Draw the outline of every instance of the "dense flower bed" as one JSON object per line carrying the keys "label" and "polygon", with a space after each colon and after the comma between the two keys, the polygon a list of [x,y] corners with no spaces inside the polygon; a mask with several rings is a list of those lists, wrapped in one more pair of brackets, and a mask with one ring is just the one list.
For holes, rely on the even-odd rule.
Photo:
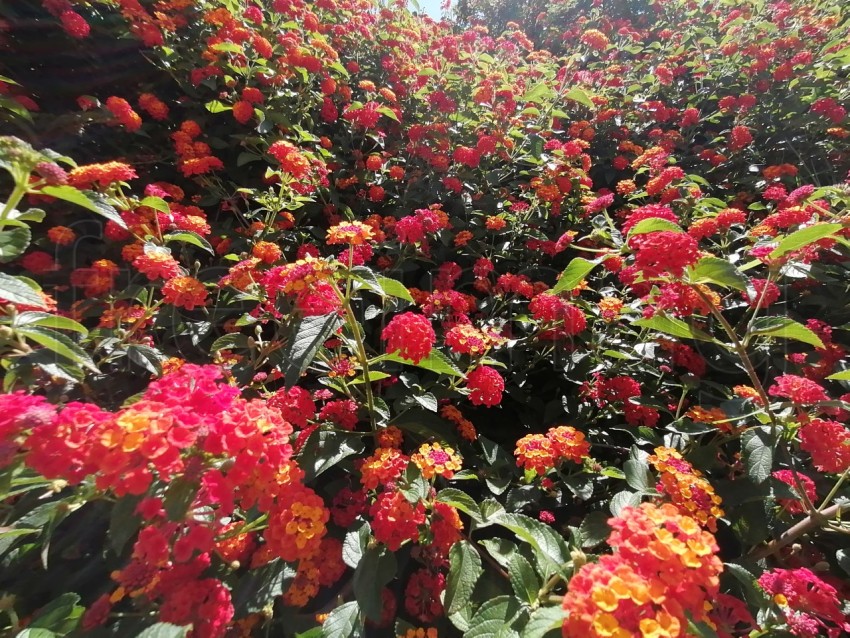
{"label": "dense flower bed", "polygon": [[370,0],[43,0],[0,7],[0,184],[5,202],[0,210],[0,620],[3,636],[285,636],[540,637],[841,636],[850,632],[848,525],[850,502],[849,178],[850,16],[827,0],[735,3],[668,1],[460,3],[453,21],[440,22]]}

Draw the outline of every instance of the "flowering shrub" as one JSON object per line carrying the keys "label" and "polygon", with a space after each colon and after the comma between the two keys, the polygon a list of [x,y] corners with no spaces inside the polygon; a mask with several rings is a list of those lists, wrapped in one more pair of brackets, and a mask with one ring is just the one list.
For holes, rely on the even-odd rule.
{"label": "flowering shrub", "polygon": [[[453,19],[441,22],[371,0],[43,0],[0,7],[0,122],[0,365],[0,619],[3,635],[42,638],[77,635],[218,638],[244,636],[600,636],[841,636],[850,631],[846,513],[850,510],[850,377],[846,278],[850,256],[848,120],[849,18],[839,2],[793,0],[728,4],[671,1],[459,3]],[[44,42],[61,43],[54,55],[42,55]]]}

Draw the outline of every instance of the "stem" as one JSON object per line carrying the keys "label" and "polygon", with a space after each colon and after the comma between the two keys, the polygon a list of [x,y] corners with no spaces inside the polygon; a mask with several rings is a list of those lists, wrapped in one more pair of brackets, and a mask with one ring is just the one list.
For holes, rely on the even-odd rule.
{"label": "stem", "polygon": [[816,510],[821,513],[824,509],[835,496],[842,485],[850,475],[850,466],[848,466],[841,475],[821,504]]}
{"label": "stem", "polygon": [[765,546],[751,554],[752,558],[758,560],[765,558],[775,553],[782,548],[790,544],[800,537],[819,528],[826,522],[846,511],[850,511],[850,501],[833,505],[822,511],[814,512],[787,530],[778,538],[771,541]]}
{"label": "stem", "polygon": [[24,181],[16,184],[5,205],[0,214],[0,230],[6,225],[6,221],[9,215],[21,201],[27,192],[27,183]]}

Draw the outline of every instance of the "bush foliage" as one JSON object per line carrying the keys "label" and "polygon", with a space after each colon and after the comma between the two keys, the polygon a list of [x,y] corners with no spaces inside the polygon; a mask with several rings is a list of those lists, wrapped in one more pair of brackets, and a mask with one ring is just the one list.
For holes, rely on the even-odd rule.
{"label": "bush foliage", "polygon": [[830,0],[460,2],[451,19],[437,22],[395,3],[364,0],[46,0],[5,3],[0,12],[0,169],[0,363],[0,620],[4,637],[105,636],[495,637],[840,636],[850,631],[848,529],[850,453],[849,136],[850,17]]}

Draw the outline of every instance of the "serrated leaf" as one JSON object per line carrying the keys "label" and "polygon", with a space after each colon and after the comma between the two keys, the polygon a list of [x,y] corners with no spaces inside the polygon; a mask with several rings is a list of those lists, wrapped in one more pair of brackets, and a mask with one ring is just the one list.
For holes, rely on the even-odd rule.
{"label": "serrated leaf", "polygon": [[711,335],[697,328],[692,327],[685,322],[676,318],[658,315],[649,318],[641,319],[632,322],[632,324],[638,327],[654,330],[677,337],[710,342],[716,341]]}
{"label": "serrated leaf", "polygon": [[385,295],[402,299],[411,303],[415,302],[414,301],[407,288],[400,282],[394,279],[386,277],[378,276],[376,279]]}
{"label": "serrated leaf", "polygon": [[149,627],[137,634],[136,638],[184,638],[192,628],[191,625],[183,626],[173,625],[175,624],[160,622]]}
{"label": "serrated leaf", "polygon": [[222,336],[215,340],[210,347],[211,352],[215,352],[226,349],[244,349],[249,347],[249,336],[239,333],[230,333]]}
{"label": "serrated leaf", "polygon": [[466,514],[474,521],[479,522],[483,520],[479,510],[478,505],[473,498],[461,490],[454,488],[445,488],[438,493],[436,499],[438,501],[452,506]]}
{"label": "serrated leaf", "polygon": [[547,638],[551,631],[553,638],[560,635],[565,616],[563,608],[559,606],[553,607],[541,607],[532,612],[528,622],[522,630],[521,634],[521,638]]}
{"label": "serrated leaf", "polygon": [[795,321],[787,317],[772,316],[770,317],[759,317],[754,320],[751,327],[751,334],[761,336],[766,336],[797,340],[819,348],[825,347],[822,341],[818,335],[810,329]]}
{"label": "serrated leaf", "polygon": [[285,384],[287,388],[294,386],[309,366],[324,343],[341,325],[342,320],[335,312],[325,315],[305,317],[299,322],[282,353],[284,363],[280,367],[285,379]]}
{"label": "serrated leaf", "polygon": [[22,225],[21,227],[9,228],[0,230],[0,263],[7,263],[21,256],[27,249],[31,241],[31,233],[28,227]]}
{"label": "serrated leaf", "polygon": [[731,288],[742,291],[746,290],[746,285],[747,281],[744,275],[739,272],[732,263],[724,259],[711,256],[702,257],[690,270],[690,281],[693,283],[713,283],[725,288]]}
{"label": "serrated leaf", "polygon": [[625,507],[635,507],[639,505],[641,501],[640,494],[628,491],[622,491],[614,495],[610,502],[609,507],[611,512],[614,516],[618,516]]}
{"label": "serrated leaf", "polygon": [[39,192],[42,194],[57,198],[80,206],[105,217],[125,229],[128,227],[115,208],[106,202],[103,196],[92,191],[81,191],[71,186],[63,185],[61,186],[45,186]]}
{"label": "serrated leaf", "polygon": [[83,349],[64,334],[48,328],[29,325],[17,329],[17,333],[63,357],[94,372],[99,372],[88,355]]}
{"label": "serrated leaf", "polygon": [[606,513],[599,511],[594,511],[585,516],[579,528],[579,534],[581,541],[581,547],[586,548],[594,547],[605,541],[611,533],[611,529],[607,522],[609,517]]}
{"label": "serrated leaf", "polygon": [[663,231],[684,233],[683,229],[678,225],[668,220],[661,218],[654,217],[642,220],[633,226],[629,231],[628,236],[631,237],[635,235],[646,234]]}
{"label": "serrated leaf", "polygon": [[773,462],[773,452],[772,443],[768,434],[758,429],[751,429],[742,434],[742,446],[748,475],[754,483],[759,484],[765,481],[771,474]]}
{"label": "serrated leaf", "polygon": [[335,430],[315,430],[308,438],[298,456],[299,465],[305,473],[305,480],[309,482],[347,457],[359,454],[364,450],[364,444],[361,438],[348,433]]}
{"label": "serrated leaf", "polygon": [[363,625],[360,609],[357,602],[353,601],[342,604],[335,608],[327,617],[322,626],[322,638],[352,638],[360,635]]}
{"label": "serrated leaf", "polygon": [[592,110],[596,108],[586,91],[578,87],[572,87],[564,96],[564,98],[572,100]]}
{"label": "serrated leaf", "polygon": [[233,592],[233,606],[239,616],[260,612],[286,592],[297,574],[294,566],[277,558],[272,561],[256,569],[251,570],[240,579]]}
{"label": "serrated leaf", "polygon": [[516,596],[520,599],[532,604],[536,601],[540,588],[540,581],[534,569],[531,565],[521,554],[518,553],[512,556],[508,564],[508,570],[510,582]]}
{"label": "serrated leaf", "polygon": [[352,569],[356,569],[362,558],[367,548],[371,538],[371,531],[369,523],[365,521],[358,521],[355,526],[346,533],[343,543],[342,554],[343,561]]}
{"label": "serrated leaf", "polygon": [[469,604],[475,586],[479,578],[483,573],[480,557],[474,547],[466,540],[454,543],[449,552],[449,571],[446,581],[444,607],[448,616],[460,611]]}
{"label": "serrated leaf", "polygon": [[69,318],[42,312],[30,311],[26,311],[15,316],[11,326],[14,328],[26,325],[34,325],[57,329],[74,331],[84,336],[88,334],[88,330],[83,326],[77,322]]}
{"label": "serrated leaf", "polygon": [[[495,520],[495,523],[510,530],[521,540],[529,544],[534,551],[538,561],[543,564],[547,564],[551,571],[559,571],[570,559],[569,551],[563,538],[547,525],[530,517],[519,514],[504,514]],[[543,575],[548,578],[548,573]]]}
{"label": "serrated leaf", "polygon": [[801,249],[819,240],[835,234],[843,228],[842,224],[838,223],[821,223],[795,231],[781,240],[778,245],[768,256],[771,259],[775,259],[784,255],[789,252]]}
{"label": "serrated leaf", "polygon": [[25,279],[13,276],[0,272],[0,302],[4,301],[11,304],[41,308],[47,308],[40,294],[38,293],[34,283],[32,286],[27,283]]}
{"label": "serrated leaf", "polygon": [[380,620],[383,611],[382,588],[396,576],[396,559],[394,553],[385,547],[376,545],[368,548],[354,573],[353,580],[353,590],[359,606],[368,619],[375,621]]}
{"label": "serrated leaf", "polygon": [[415,363],[396,354],[388,354],[381,357],[381,359],[405,364],[414,366],[440,374],[457,377],[463,377],[462,373],[451,361],[447,356],[437,349],[433,349],[429,356],[416,363]]}
{"label": "serrated leaf", "polygon": [[641,461],[634,459],[630,459],[625,462],[623,468],[628,485],[636,490],[641,491],[652,489],[654,482],[653,477],[647,464]]}
{"label": "serrated leaf", "polygon": [[147,196],[139,202],[139,207],[147,207],[163,213],[168,214],[171,212],[168,203],[162,198],[154,196]]}
{"label": "serrated leaf", "polygon": [[154,375],[160,375],[162,372],[162,364],[166,358],[157,350],[149,346],[141,344],[129,344],[126,349],[127,355],[130,361],[143,368]]}
{"label": "serrated leaf", "polygon": [[207,240],[196,233],[187,231],[182,231],[180,232],[170,233],[163,236],[163,241],[167,243],[172,242],[186,243],[200,248],[211,254],[215,254],[213,249]]}
{"label": "serrated leaf", "polygon": [[556,284],[551,292],[555,294],[573,289],[582,282],[598,263],[578,257],[572,260],[565,270],[561,273]]}
{"label": "serrated leaf", "polygon": [[555,97],[555,93],[548,82],[540,82],[527,91],[519,100],[522,103],[532,103],[541,104],[546,101],[550,100]]}

